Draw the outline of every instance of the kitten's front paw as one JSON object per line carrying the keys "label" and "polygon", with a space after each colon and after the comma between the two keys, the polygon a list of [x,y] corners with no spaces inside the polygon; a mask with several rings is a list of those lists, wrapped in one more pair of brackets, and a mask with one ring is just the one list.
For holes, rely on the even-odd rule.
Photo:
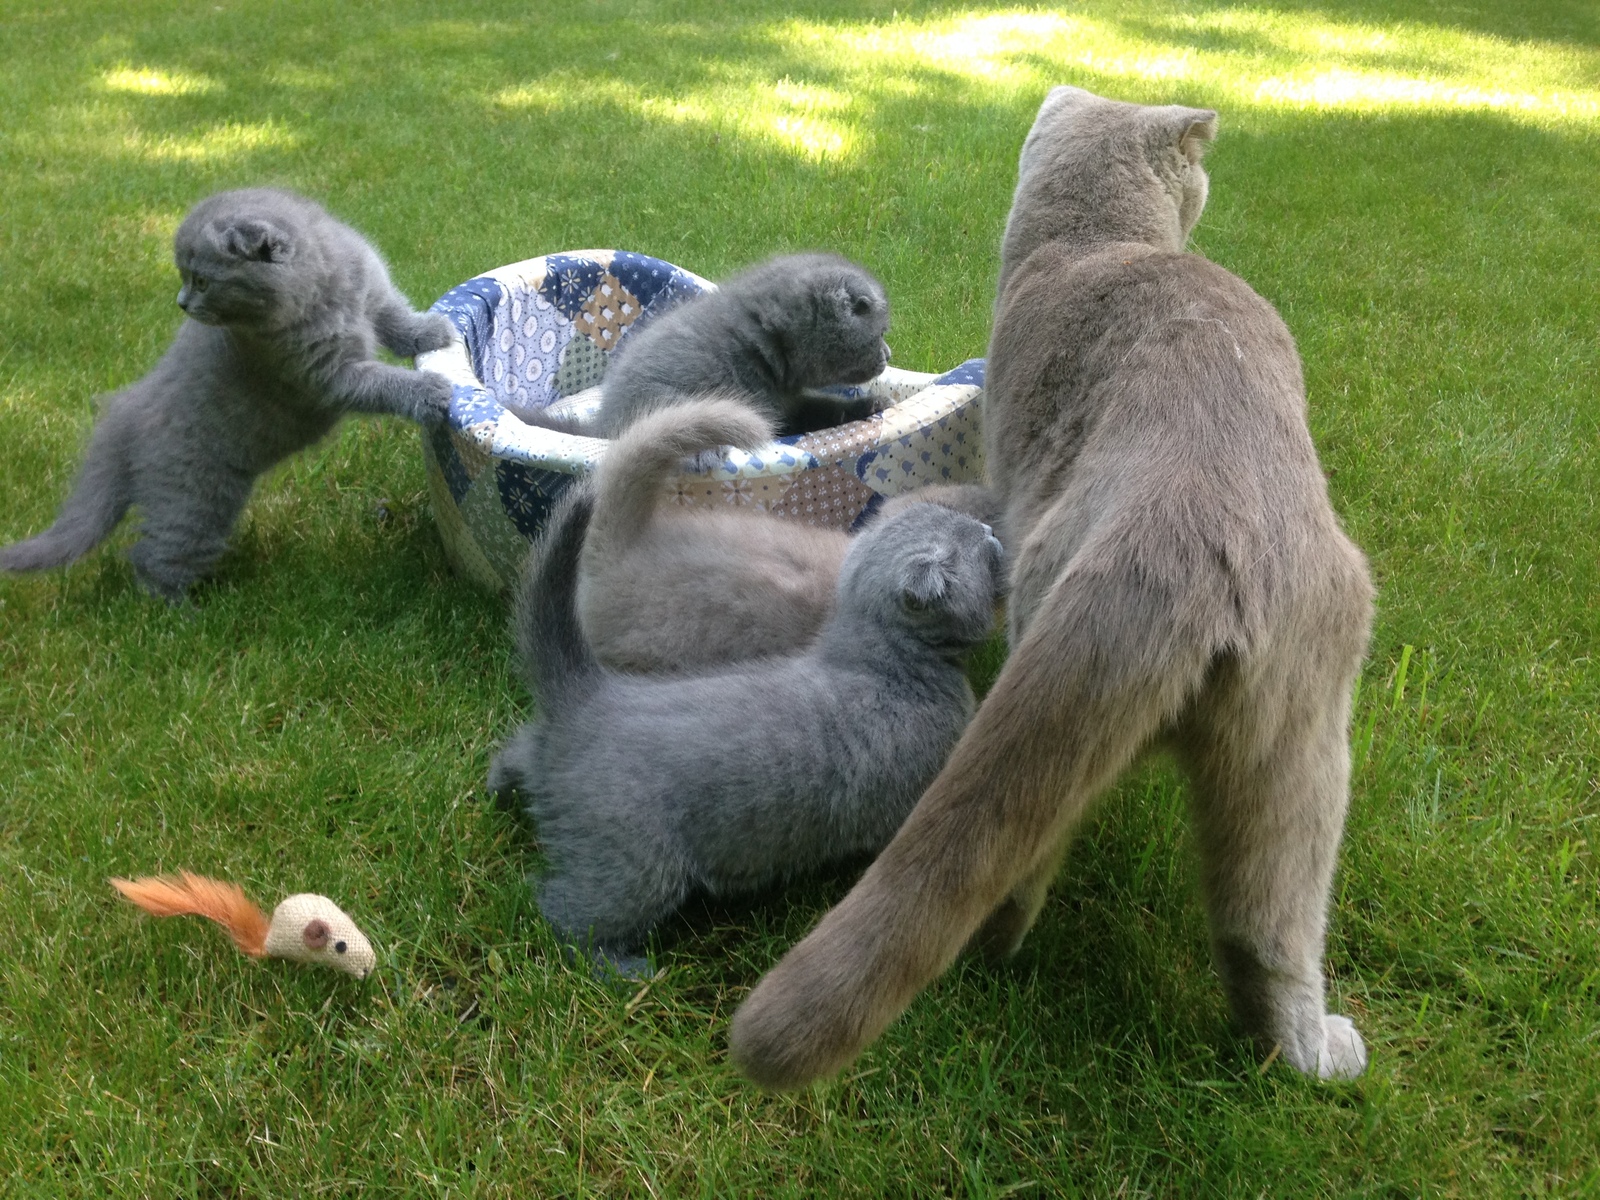
{"label": "kitten's front paw", "polygon": [[431,371],[419,371],[416,376],[418,396],[414,416],[420,423],[431,426],[444,423],[449,415],[454,386],[443,376]]}
{"label": "kitten's front paw", "polygon": [[690,472],[699,474],[710,473],[723,465],[727,458],[725,448],[702,450],[688,457],[686,463]]}
{"label": "kitten's front paw", "polygon": [[431,313],[420,316],[413,330],[414,349],[412,356],[444,348],[457,340],[455,325],[443,314]]}
{"label": "kitten's front paw", "polygon": [[1367,1068],[1368,1055],[1361,1036],[1350,1019],[1342,1015],[1326,1014],[1323,1019],[1324,1027],[1324,1045],[1317,1055],[1316,1074],[1320,1079],[1347,1080],[1358,1078]]}

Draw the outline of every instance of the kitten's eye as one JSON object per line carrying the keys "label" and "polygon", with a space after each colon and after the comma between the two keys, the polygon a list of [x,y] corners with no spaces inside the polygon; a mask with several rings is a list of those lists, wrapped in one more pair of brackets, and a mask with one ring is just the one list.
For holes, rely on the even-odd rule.
{"label": "kitten's eye", "polygon": [[858,297],[853,304],[853,313],[858,316],[864,316],[869,314],[872,310],[872,303],[870,299],[866,297]]}
{"label": "kitten's eye", "polygon": [[341,940],[334,944],[334,948],[335,952],[341,955],[347,953],[347,943]]}
{"label": "kitten's eye", "polygon": [[202,292],[206,291],[208,286],[208,281],[204,276],[195,275],[191,277],[190,285],[195,291]]}

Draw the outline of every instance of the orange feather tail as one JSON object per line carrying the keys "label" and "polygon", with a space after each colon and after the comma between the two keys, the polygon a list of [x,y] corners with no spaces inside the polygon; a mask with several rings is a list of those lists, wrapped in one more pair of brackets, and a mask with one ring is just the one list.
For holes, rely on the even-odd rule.
{"label": "orange feather tail", "polygon": [[108,881],[129,901],[157,916],[200,915],[220,924],[242,952],[255,957],[263,957],[269,924],[267,916],[248,899],[240,887],[183,871],[175,876],[150,876],[133,879],[113,878]]}

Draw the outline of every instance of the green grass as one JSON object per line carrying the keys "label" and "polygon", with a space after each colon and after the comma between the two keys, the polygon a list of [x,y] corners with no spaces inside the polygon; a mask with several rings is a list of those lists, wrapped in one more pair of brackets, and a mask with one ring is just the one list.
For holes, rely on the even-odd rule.
{"label": "green grass", "polygon": [[[743,1087],[723,1061],[726,1019],[748,986],[849,884],[844,874],[736,905],[694,908],[662,937],[663,977],[638,995],[614,994],[565,966],[523,883],[538,854],[526,832],[479,799],[489,753],[525,710],[509,666],[502,604],[450,576],[432,529],[415,431],[357,421],[262,484],[221,571],[186,613],[151,604],[113,548],[61,574],[0,581],[0,1185],[5,1196],[624,1195],[1566,1195],[1600,1191],[1600,669],[1600,405],[1595,400],[1600,18],[1592,4],[1552,0],[1175,6],[1088,0],[1053,11],[824,2],[783,15],[756,4],[176,4],[0,6],[0,540],[42,528],[67,488],[97,393],[145,372],[177,325],[169,237],[185,208],[211,189],[273,181],[310,191],[371,236],[419,304],[482,269],[553,249],[619,245],[714,275],[787,247],[832,246],[871,265],[894,297],[896,362],[928,370],[982,353],[1017,147],[1048,84],[1068,81],[1129,99],[1214,105],[1223,115],[1199,246],[1279,305],[1304,351],[1313,426],[1338,506],[1381,583],[1380,615],[1353,731],[1358,766],[1328,954],[1334,995],[1368,1035],[1373,1066],[1360,1083],[1322,1088],[1258,1061],[1231,1036],[1206,953],[1177,776],[1155,762],[1107,797],[1017,963],[1001,973],[963,965],[933,988],[840,1082],[779,1099]],[[143,919],[111,896],[105,876],[181,867],[237,878],[264,902],[307,887],[333,895],[362,921],[385,957],[367,985],[237,957],[209,927]]]}

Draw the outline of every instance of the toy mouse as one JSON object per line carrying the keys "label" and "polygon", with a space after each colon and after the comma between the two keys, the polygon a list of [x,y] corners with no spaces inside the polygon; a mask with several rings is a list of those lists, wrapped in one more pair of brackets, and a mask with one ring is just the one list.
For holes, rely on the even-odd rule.
{"label": "toy mouse", "polygon": [[108,881],[128,900],[156,916],[201,915],[221,925],[241,951],[253,957],[273,957],[328,966],[364,979],[377,963],[373,948],[348,915],[324,895],[297,894],[284,899],[269,918],[245,894],[239,886],[182,871],[177,875],[139,877],[135,879],[112,878]]}

